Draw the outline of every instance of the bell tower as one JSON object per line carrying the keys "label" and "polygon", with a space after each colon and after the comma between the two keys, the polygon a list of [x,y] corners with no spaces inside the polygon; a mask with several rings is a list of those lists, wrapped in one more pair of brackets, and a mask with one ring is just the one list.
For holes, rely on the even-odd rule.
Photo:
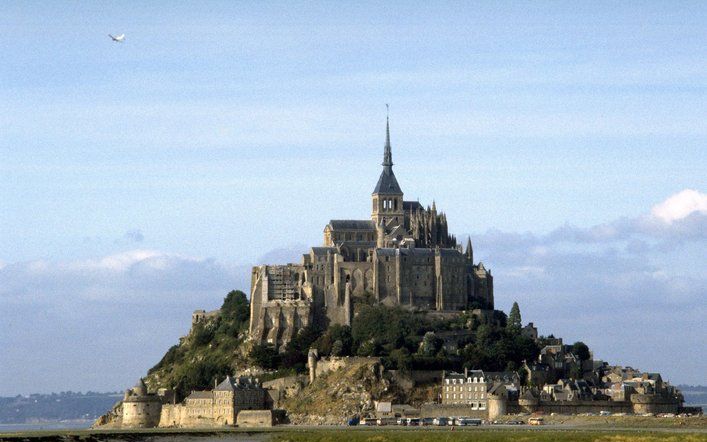
{"label": "bell tower", "polygon": [[386,140],[384,150],[383,170],[380,176],[377,184],[372,194],[372,219],[378,226],[382,222],[385,226],[392,221],[393,225],[404,224],[403,199],[403,193],[393,172],[392,154],[390,140],[389,119],[387,115],[386,120]]}

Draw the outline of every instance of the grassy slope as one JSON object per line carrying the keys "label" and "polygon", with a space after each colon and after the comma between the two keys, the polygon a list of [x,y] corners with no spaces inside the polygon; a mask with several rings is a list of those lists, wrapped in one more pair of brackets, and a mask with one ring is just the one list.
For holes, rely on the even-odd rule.
{"label": "grassy slope", "polygon": [[442,430],[438,429],[382,430],[377,429],[365,430],[351,430],[342,435],[342,430],[305,430],[297,431],[293,430],[275,434],[272,440],[283,442],[338,442],[344,440],[354,442],[411,442],[464,441],[485,442],[508,441],[518,442],[533,441],[620,442],[653,442],[662,441],[685,442],[700,442],[707,441],[707,434],[647,432],[586,430],[526,429],[511,430],[505,429],[462,429],[456,428],[453,432],[451,428]]}
{"label": "grassy slope", "polygon": [[180,343],[170,348],[160,362],[148,372],[146,382],[152,391],[158,388],[176,388],[179,396],[183,397],[192,390],[206,389],[212,387],[214,378],[222,379],[226,374],[234,374],[248,366],[246,354],[248,350],[244,344],[249,312],[247,300],[242,292],[234,291],[227,295],[218,315],[194,327]]}

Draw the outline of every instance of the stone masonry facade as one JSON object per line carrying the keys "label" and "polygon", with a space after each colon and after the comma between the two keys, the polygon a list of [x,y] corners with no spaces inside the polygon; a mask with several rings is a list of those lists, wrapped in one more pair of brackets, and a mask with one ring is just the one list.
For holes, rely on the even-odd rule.
{"label": "stone masonry facade", "polygon": [[350,325],[356,299],[364,299],[389,306],[398,306],[423,311],[451,312],[474,308],[493,309],[493,277],[481,262],[475,263],[470,239],[464,249],[449,232],[446,215],[437,211],[435,202],[425,208],[417,201],[406,201],[393,171],[389,124],[387,122],[382,173],[372,194],[372,212],[369,220],[332,220],[325,226],[323,246],[312,247],[299,264],[257,266],[252,269],[251,292],[250,336],[256,343],[267,343],[280,347],[290,341],[299,330],[312,324],[324,327],[335,324]]}

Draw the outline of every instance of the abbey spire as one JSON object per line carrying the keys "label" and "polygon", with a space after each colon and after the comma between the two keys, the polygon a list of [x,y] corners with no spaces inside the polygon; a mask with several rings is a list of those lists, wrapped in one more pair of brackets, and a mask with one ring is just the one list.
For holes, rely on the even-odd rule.
{"label": "abbey spire", "polygon": [[390,140],[389,118],[387,116],[386,121],[386,140],[384,148],[383,170],[375,188],[373,194],[399,195],[402,197],[403,193],[393,172],[392,151]]}
{"label": "abbey spire", "polygon": [[384,224],[392,221],[397,224],[403,221],[403,193],[393,172],[392,151],[390,139],[390,134],[389,117],[386,115],[386,136],[384,148],[383,169],[372,195],[373,205],[372,218],[378,226],[382,220]]}
{"label": "abbey spire", "polygon": [[386,140],[384,150],[384,159],[382,165],[387,168],[392,168],[393,164],[392,159],[392,154],[390,141],[389,118],[387,115],[386,120]]}

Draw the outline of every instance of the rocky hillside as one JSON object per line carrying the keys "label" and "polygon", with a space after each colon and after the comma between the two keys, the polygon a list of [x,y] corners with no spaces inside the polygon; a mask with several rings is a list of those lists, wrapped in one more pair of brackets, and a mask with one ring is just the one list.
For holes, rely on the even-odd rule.
{"label": "rocky hillside", "polygon": [[317,378],[315,382],[303,388],[296,396],[286,399],[282,405],[287,410],[291,422],[297,424],[340,424],[352,416],[364,414],[374,409],[374,401],[379,400],[399,403],[407,394],[399,385],[383,374],[383,367],[376,358],[366,359],[362,358],[355,360],[341,368],[324,374]]}
{"label": "rocky hillside", "polygon": [[221,308],[215,315],[209,316],[202,322],[192,327],[189,334],[180,340],[179,344],[170,348],[159,362],[149,371],[145,380],[151,391],[160,388],[175,388],[179,400],[194,390],[212,388],[214,377],[222,378],[229,374],[241,371],[248,366],[247,357],[248,348],[244,344],[246,336],[249,317],[249,305],[245,294],[240,291],[232,291],[227,295]]}

